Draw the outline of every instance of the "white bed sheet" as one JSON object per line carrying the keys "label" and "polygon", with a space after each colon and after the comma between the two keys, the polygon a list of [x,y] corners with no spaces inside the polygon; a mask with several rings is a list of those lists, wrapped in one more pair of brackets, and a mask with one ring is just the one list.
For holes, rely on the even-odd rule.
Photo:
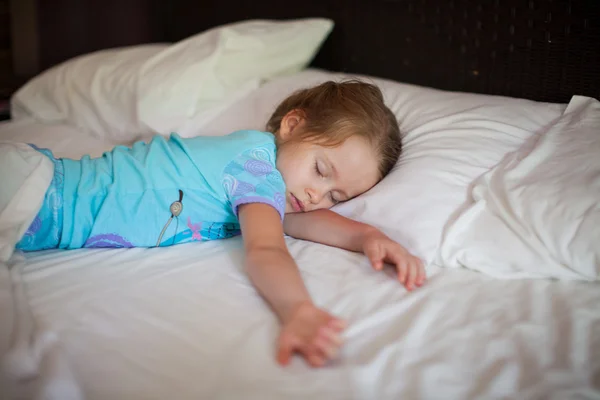
{"label": "white bed sheet", "polygon": [[[316,302],[349,321],[345,345],[338,361],[323,369],[310,369],[298,358],[288,368],[280,368],[274,362],[274,345],[277,333],[277,322],[242,272],[242,247],[239,238],[217,242],[185,245],[160,249],[86,249],[70,251],[50,251],[27,255],[22,274],[36,319],[56,331],[88,399],[205,399],[471,399],[480,398],[561,399],[600,398],[600,289],[594,284],[547,281],[500,281],[466,270],[430,270],[430,279],[422,289],[409,294],[389,275],[373,272],[362,255],[288,238],[289,247]],[[57,155],[72,156],[91,151],[97,154],[111,145],[81,136],[74,147],[71,128],[24,123],[19,126],[8,123],[0,125],[0,136],[51,147]],[[7,314],[0,316],[3,326]]]}
{"label": "white bed sheet", "polygon": [[436,270],[422,289],[409,294],[387,274],[374,273],[361,255],[290,239],[288,244],[317,303],[349,321],[345,345],[338,361],[324,369],[311,370],[298,358],[287,368],[278,368],[273,359],[278,324],[242,271],[242,244],[238,238],[215,243],[191,244],[165,249],[51,251],[28,256],[23,275],[36,317],[58,333],[88,399],[188,399],[209,398],[232,399],[454,399],[493,398],[554,399],[593,398],[592,382],[599,383],[600,326],[598,285],[547,281],[499,281],[465,270]]}

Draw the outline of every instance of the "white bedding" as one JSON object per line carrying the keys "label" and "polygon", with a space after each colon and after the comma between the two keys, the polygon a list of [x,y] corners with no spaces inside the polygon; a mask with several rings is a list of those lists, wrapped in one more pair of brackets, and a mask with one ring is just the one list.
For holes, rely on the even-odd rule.
{"label": "white bedding", "polygon": [[[543,280],[500,281],[470,270],[428,268],[429,279],[424,287],[410,294],[393,279],[392,273],[374,273],[362,255],[288,238],[288,245],[316,302],[350,323],[339,360],[326,368],[312,370],[299,358],[286,368],[276,366],[273,353],[278,323],[242,272],[242,246],[239,238],[216,242],[198,243],[158,249],[88,249],[28,254],[20,269],[36,322],[55,331],[87,400],[154,399],[402,399],[600,399],[600,290],[597,284]],[[521,143],[560,116],[565,107],[486,96],[447,93],[378,80],[405,133],[405,156],[398,169],[374,190],[341,207],[340,211],[371,223],[386,218],[388,232],[418,254],[430,259],[447,218],[466,198],[468,185]],[[0,123],[0,140],[27,142],[52,149],[57,157],[77,157],[88,152],[96,156],[118,143],[93,137],[66,126],[19,122]],[[201,129],[208,134],[225,133],[237,128],[258,128],[273,106],[292,89],[324,79],[323,72],[309,71],[299,79],[282,80],[282,86],[268,84]],[[10,328],[10,286],[5,266],[0,271],[0,351],[7,347]],[[131,136],[124,144],[143,138]]]}
{"label": "white bedding", "polygon": [[88,399],[166,399],[176,394],[178,399],[218,398],[225,399],[391,399],[408,398],[439,399],[502,398],[514,396],[527,399],[593,398],[592,381],[599,382],[600,292],[596,285],[546,281],[499,281],[465,270],[435,270],[424,288],[409,294],[389,276],[373,272],[362,256],[291,239],[287,241],[316,302],[351,322],[339,361],[323,370],[311,370],[299,358],[284,370],[275,364],[273,355],[278,324],[242,271],[242,247],[239,238],[216,243],[193,244],[165,249],[51,251],[28,256],[23,276],[35,315],[57,332]]}
{"label": "white bedding", "polygon": [[[345,336],[346,343],[338,361],[323,369],[312,370],[297,358],[287,369],[276,366],[273,355],[278,323],[242,273],[242,249],[240,239],[156,249],[49,251],[28,255],[21,271],[36,320],[56,331],[87,399],[191,399],[208,398],[231,399],[451,399],[500,398],[539,399],[588,399],[600,397],[600,291],[595,284],[548,281],[499,281],[468,270],[430,269],[427,285],[409,294],[390,275],[373,272],[363,256],[288,238],[289,247],[316,302],[351,322]],[[68,141],[69,128],[7,123],[0,125],[0,138],[14,137],[50,146],[61,156],[102,148],[103,143],[87,138]],[[1,325],[8,326],[7,280],[0,281],[3,303]]]}

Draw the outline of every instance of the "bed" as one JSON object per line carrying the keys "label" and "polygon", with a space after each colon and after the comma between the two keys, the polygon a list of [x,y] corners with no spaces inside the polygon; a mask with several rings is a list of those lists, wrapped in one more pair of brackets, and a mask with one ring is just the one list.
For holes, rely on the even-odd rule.
{"label": "bed", "polygon": [[[600,96],[599,8],[594,2],[510,1],[481,2],[451,1],[303,2],[294,10],[279,2],[252,5],[241,2],[131,2],[126,5],[107,2],[100,9],[91,2],[38,4],[37,55],[22,58],[35,73],[72,57],[108,47],[127,46],[136,53],[99,53],[59,68],[13,98],[14,120],[0,123],[0,139],[51,148],[57,156],[97,155],[117,144],[127,144],[173,128],[185,135],[220,135],[239,128],[260,128],[275,104],[293,90],[330,79],[358,77],[377,83],[399,120],[405,145],[404,154],[393,174],[368,193],[335,209],[339,213],[374,224],[427,262],[428,283],[415,292],[407,292],[394,278],[391,269],[376,274],[362,255],[287,237],[287,244],[316,303],[349,321],[341,356],[322,369],[311,369],[299,357],[284,369],[273,358],[278,322],[244,275],[241,238],[156,249],[106,249],[56,250],[12,256],[12,271],[17,271],[36,324],[56,334],[59,352],[45,360],[39,379],[23,388],[27,399],[46,383],[59,385],[65,373],[73,378],[85,399],[481,399],[600,399],[600,289],[595,278],[541,276],[545,261],[520,274],[492,275],[471,241],[460,246],[475,255],[476,266],[452,252],[447,239],[475,185],[534,138],[554,132],[581,98],[590,104]],[[143,99],[164,97],[165,91],[154,91],[165,68],[179,68],[200,38],[186,41],[191,35],[234,21],[256,18],[287,19],[321,17],[335,22],[332,27],[318,20],[320,35],[311,28],[312,48],[303,47],[307,40],[270,43],[269,49],[297,47],[304,57],[261,76],[223,82],[221,97],[193,101],[206,107],[192,116],[175,114],[183,100],[139,104],[140,92],[128,93],[129,75],[114,72],[127,71],[141,60],[149,88]],[[9,271],[4,264],[0,278],[0,345],[6,350],[14,333],[14,298]],[[79,89],[94,87],[93,102],[73,102],[53,89],[75,78]],[[116,10],[139,11],[128,21],[116,16]],[[109,19],[114,31],[101,36],[98,27]],[[281,32],[273,37],[300,35],[297,30]],[[87,18],[88,25],[73,23],[74,16]],[[61,31],[51,29],[49,19],[63,26]],[[66,36],[78,33],[78,41],[64,42]],[[142,86],[136,69],[136,91]],[[190,82],[168,81],[172,87]],[[467,236],[454,235],[457,244]],[[209,8],[210,16],[196,17]],[[97,90],[99,81],[109,90]],[[597,226],[588,235],[599,235]],[[125,98],[129,103],[110,103]]]}

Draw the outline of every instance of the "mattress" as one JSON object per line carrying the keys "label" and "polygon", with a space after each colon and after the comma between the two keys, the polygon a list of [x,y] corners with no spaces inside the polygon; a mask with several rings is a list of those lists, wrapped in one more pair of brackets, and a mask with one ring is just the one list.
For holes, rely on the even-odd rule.
{"label": "mattress", "polygon": [[[316,303],[349,322],[339,358],[322,369],[311,369],[298,357],[285,369],[276,364],[274,355],[279,323],[252,286],[242,269],[243,249],[239,237],[216,242],[194,243],[159,249],[88,249],[29,253],[18,267],[36,322],[54,331],[87,399],[276,399],[484,399],[499,398],[540,399],[600,399],[600,291],[597,284],[543,280],[500,281],[470,270],[429,267],[427,283],[418,291],[408,292],[395,280],[391,269],[382,274],[373,271],[363,255],[286,237],[290,250]],[[61,125],[43,125],[30,121],[0,123],[0,139],[29,142],[52,148],[57,156],[73,157],[86,153],[99,154],[113,144]],[[1,325],[9,327],[10,310],[5,301],[11,292],[5,271],[0,275]]]}

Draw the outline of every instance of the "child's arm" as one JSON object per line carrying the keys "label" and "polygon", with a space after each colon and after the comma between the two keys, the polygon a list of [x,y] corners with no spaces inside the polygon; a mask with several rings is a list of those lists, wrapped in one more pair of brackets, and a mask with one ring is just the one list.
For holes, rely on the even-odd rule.
{"label": "child's arm", "polygon": [[284,238],[283,228],[279,213],[271,206],[259,203],[240,205],[239,217],[246,254],[245,266],[250,279],[278,316],[282,327],[278,342],[277,359],[280,364],[284,365],[288,363],[292,353],[299,352],[313,366],[321,366],[329,359],[334,357],[341,343],[339,335],[343,328],[343,322],[313,304],[303,282],[297,267],[287,249]]}
{"label": "child's arm", "polygon": [[399,281],[405,285],[408,290],[412,290],[415,286],[421,286],[425,279],[425,272],[422,262],[411,254],[399,244],[393,241],[377,229],[369,225],[346,218],[327,209],[323,209],[305,213],[286,214],[284,222],[285,233],[293,237],[324,244],[352,251],[365,253],[376,270],[382,270],[384,262],[392,263],[397,267]]}

